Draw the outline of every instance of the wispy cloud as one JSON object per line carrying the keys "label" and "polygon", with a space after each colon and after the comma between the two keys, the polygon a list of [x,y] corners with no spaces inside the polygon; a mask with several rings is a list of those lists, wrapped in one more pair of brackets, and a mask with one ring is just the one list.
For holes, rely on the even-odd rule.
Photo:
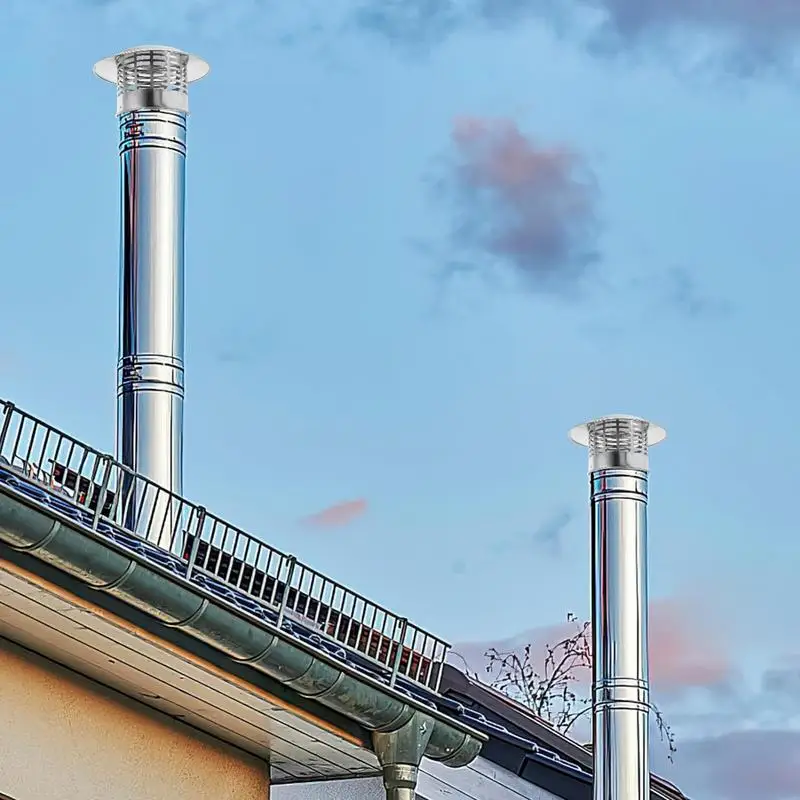
{"label": "wispy cloud", "polygon": [[[201,37],[205,40],[218,40],[258,30],[262,42],[268,40],[270,44],[292,43],[299,38],[308,39],[318,32],[318,26],[306,23],[302,8],[297,15],[293,7],[287,15],[287,9],[264,0],[151,0],[145,3],[141,0],[38,0],[58,11],[84,10],[94,14],[115,30],[133,30],[138,37],[147,36],[149,30],[157,43],[170,43],[172,38]],[[284,42],[288,37],[293,42]]]}
{"label": "wispy cloud", "polygon": [[685,688],[712,688],[722,686],[732,677],[734,669],[726,641],[712,617],[700,606],[685,598],[666,598],[650,604],[649,637],[651,680],[660,693],[679,692]]}
{"label": "wispy cloud", "polygon": [[425,53],[455,32],[466,22],[464,11],[467,4],[459,0],[368,0],[356,4],[350,21],[355,28],[374,33],[389,39],[394,43],[408,49],[415,54]]}
{"label": "wispy cloud", "polygon": [[540,546],[554,556],[560,556],[563,551],[564,540],[563,542],[564,533],[569,524],[574,519],[574,514],[570,511],[566,510],[562,510],[546,521],[535,530],[532,538],[534,543]]}
{"label": "wispy cloud", "polygon": [[[652,768],[677,785],[689,796],[704,796],[712,800],[748,800],[754,796],[768,800],[798,800],[800,794],[800,656],[787,656],[761,672],[757,680],[746,680],[737,656],[714,613],[688,594],[651,602],[649,650],[652,688],[666,719],[676,736],[677,750],[673,764],[668,763],[666,751],[657,745],[657,733],[653,731]],[[547,644],[554,644],[576,629],[567,624],[531,629],[508,639],[491,642],[470,642],[454,646],[454,666],[467,668],[485,676],[485,651],[492,646],[505,653],[531,645],[532,659],[544,658]],[[578,675],[588,687],[589,675]]]}
{"label": "wispy cloud", "polygon": [[764,692],[774,697],[780,702],[788,702],[794,706],[800,707],[800,657],[785,659],[782,663],[771,666],[762,674],[762,688]]}
{"label": "wispy cloud", "polygon": [[[651,681],[661,695],[680,693],[688,689],[713,688],[726,684],[733,674],[733,666],[726,645],[711,617],[681,598],[667,598],[654,601],[650,604],[649,644]],[[548,645],[553,645],[575,631],[571,622],[531,629],[504,640],[462,643],[452,648],[466,663],[470,670],[480,674],[485,672],[487,650],[494,648],[501,652],[521,651],[526,645],[531,645],[534,660],[538,652],[543,659]]]}
{"label": "wispy cloud", "polygon": [[[693,0],[582,0],[580,5],[601,15],[597,32],[612,47],[630,47],[668,36],[692,34],[711,37],[727,55],[727,64],[744,73],[753,72],[764,66],[777,64],[792,55],[800,42],[800,5],[793,0]],[[518,0],[520,4],[532,6],[537,4]]]}
{"label": "wispy cloud", "polygon": [[[329,34],[340,37],[343,29],[340,13],[345,13],[344,28],[367,32],[417,55],[426,53],[459,31],[482,29],[507,28],[529,22],[543,23],[588,46],[593,53],[611,54],[669,40],[689,47],[715,45],[726,66],[741,74],[752,74],[766,68],[784,65],[796,56],[800,38],[800,6],[793,0],[574,0],[570,4],[560,0],[344,0],[340,2],[312,3],[317,22],[307,22],[283,34],[293,43],[320,34],[322,24]],[[173,34],[188,27],[210,35],[242,29],[255,21],[285,16],[287,11],[263,0],[166,0],[146,3],[139,0],[48,0],[49,4],[60,8],[68,5],[96,10],[118,21]],[[307,2],[297,5],[300,15],[305,17]]]}
{"label": "wispy cloud", "polygon": [[687,738],[680,742],[676,765],[685,783],[719,800],[749,800],[757,796],[760,800],[796,800],[800,795],[800,732],[789,730],[738,730],[716,736],[695,739]]}
{"label": "wispy cloud", "polygon": [[145,25],[158,24],[170,26],[181,25],[203,25],[210,21],[226,24],[231,21],[239,21],[252,14],[264,10],[264,4],[258,0],[163,0],[159,2],[143,3],[139,0],[72,0],[73,5],[93,9],[120,19],[124,19]]}
{"label": "wispy cloud", "polygon": [[426,52],[466,26],[477,15],[468,0],[356,0],[350,18],[352,27],[385,40],[415,55]]}
{"label": "wispy cloud", "polygon": [[688,320],[696,320],[724,316],[730,312],[731,308],[728,302],[703,290],[692,271],[682,267],[673,267],[655,275],[634,280],[631,287],[646,295],[645,306],[649,299],[659,306],[665,307]]}
{"label": "wispy cloud", "polygon": [[691,47],[699,39],[714,43],[729,67],[745,75],[783,63],[795,56],[800,42],[800,5],[794,0],[577,0],[568,4],[560,0],[464,0],[460,2],[441,0],[403,0],[394,4],[382,0],[360,0],[353,18],[362,29],[411,50],[421,43],[428,45],[441,42],[457,31],[477,27],[507,27],[529,21],[543,22],[584,41],[594,52],[610,53],[672,38]]}
{"label": "wispy cloud", "polygon": [[462,269],[467,263],[477,270],[491,270],[498,265],[508,269],[530,290],[554,294],[573,293],[589,266],[599,259],[596,247],[597,221],[597,188],[585,160],[576,152],[564,145],[544,146],[525,135],[512,120],[462,116],[454,121],[451,133],[453,151],[444,173],[433,183],[437,196],[448,203],[453,217],[450,233],[451,261]]}
{"label": "wispy cloud", "polygon": [[251,330],[249,331],[231,331],[221,332],[213,336],[213,340],[208,348],[213,354],[214,359],[224,365],[250,366],[259,362],[269,348],[271,343],[269,334],[263,331]]}
{"label": "wispy cloud", "polygon": [[303,518],[300,522],[307,526],[317,528],[333,528],[342,527],[350,524],[367,512],[368,504],[365,499],[355,499],[338,503]]}
{"label": "wispy cloud", "polygon": [[679,773],[686,784],[720,800],[742,800],[756,796],[770,800],[793,800],[800,797],[800,771],[796,768],[800,761],[800,661],[796,657],[782,659],[764,669],[758,680],[736,680],[727,696],[718,696],[706,713],[692,713],[692,707],[685,708],[680,724],[684,732],[680,747]]}
{"label": "wispy cloud", "polygon": [[564,544],[564,533],[575,516],[573,511],[566,509],[561,509],[546,518],[530,531],[516,536],[501,539],[491,545],[491,551],[497,555],[518,551],[530,552],[538,550],[552,557],[562,556]]}

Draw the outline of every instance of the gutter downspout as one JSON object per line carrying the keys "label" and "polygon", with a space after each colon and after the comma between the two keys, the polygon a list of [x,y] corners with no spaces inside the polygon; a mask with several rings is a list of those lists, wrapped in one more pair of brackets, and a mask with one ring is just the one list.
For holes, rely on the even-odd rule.
{"label": "gutter downspout", "polygon": [[648,448],[666,438],[666,433],[660,427],[640,418],[618,415],[598,419],[572,429],[569,434],[575,442],[588,447],[591,500],[592,567],[593,737],[594,800],[650,800],[649,739],[649,712],[647,533]]}

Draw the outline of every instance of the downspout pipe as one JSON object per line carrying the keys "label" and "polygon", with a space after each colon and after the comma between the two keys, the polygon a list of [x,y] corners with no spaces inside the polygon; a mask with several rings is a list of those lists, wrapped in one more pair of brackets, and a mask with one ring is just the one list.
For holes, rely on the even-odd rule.
{"label": "downspout pipe", "polygon": [[102,535],[79,528],[72,520],[56,511],[37,507],[35,502],[0,483],[0,541],[19,552],[25,552],[83,581],[86,585],[117,598],[168,626],[179,630],[226,654],[236,663],[249,665],[299,693],[353,720],[375,734],[409,730],[421,719],[426,727],[424,756],[454,767],[467,765],[478,755],[486,737],[398,689],[389,688],[376,679],[294,637],[281,628],[255,616],[231,602],[227,603],[188,579],[135,556]]}
{"label": "downspout pipe", "polygon": [[662,428],[641,418],[617,415],[601,418],[573,428],[569,433],[573,441],[588,448],[591,518],[592,562],[592,637],[593,671],[592,700],[593,724],[594,800],[650,800],[649,739],[650,694],[649,689],[648,640],[647,511],[648,494],[649,448],[667,437]]}
{"label": "downspout pipe", "polygon": [[[143,45],[99,61],[94,68],[95,75],[116,85],[119,134],[121,217],[119,311],[119,357],[117,371],[117,460],[177,495],[182,495],[184,372],[184,241],[186,134],[188,111],[188,84],[205,76],[210,67],[197,57],[169,47]],[[156,497],[148,498],[137,486],[126,523],[130,529],[145,533],[150,518],[167,509],[156,509]],[[154,544],[169,547],[169,542],[154,540]]]}

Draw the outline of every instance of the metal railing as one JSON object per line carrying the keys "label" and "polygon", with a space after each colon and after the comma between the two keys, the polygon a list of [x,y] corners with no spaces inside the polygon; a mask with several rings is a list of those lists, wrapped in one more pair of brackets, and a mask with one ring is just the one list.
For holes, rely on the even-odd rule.
{"label": "metal railing", "polygon": [[166,550],[186,562],[186,578],[200,571],[257,600],[277,612],[279,622],[295,620],[331,640],[352,649],[384,669],[392,686],[400,675],[436,691],[449,644],[288,555],[281,552],[197,505],[130,470],[111,456],[96,450],[3,400],[0,424],[0,466],[8,467],[89,512],[95,532],[102,522]]}

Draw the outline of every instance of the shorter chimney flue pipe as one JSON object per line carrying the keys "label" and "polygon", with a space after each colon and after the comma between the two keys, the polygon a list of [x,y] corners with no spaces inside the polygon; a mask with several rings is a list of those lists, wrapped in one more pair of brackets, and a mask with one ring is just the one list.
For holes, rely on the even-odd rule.
{"label": "shorter chimney flue pipe", "polygon": [[667,436],[662,428],[640,418],[618,415],[598,419],[572,429],[569,434],[573,441],[588,447],[591,515],[592,561],[592,642],[593,664],[592,700],[593,722],[594,800],[650,800],[649,741],[649,716],[647,519],[649,448]]}
{"label": "shorter chimney flue pipe", "polygon": [[182,487],[184,372],[184,226],[186,127],[188,111],[188,85],[208,73],[208,64],[196,57],[167,46],[136,47],[96,63],[94,71],[100,77],[116,85],[120,139],[121,207],[118,388],[117,393],[117,458],[126,466],[152,481],[152,486],[140,481],[126,488],[126,524],[155,543],[168,548],[180,548],[169,495],[156,487],[181,495]]}

